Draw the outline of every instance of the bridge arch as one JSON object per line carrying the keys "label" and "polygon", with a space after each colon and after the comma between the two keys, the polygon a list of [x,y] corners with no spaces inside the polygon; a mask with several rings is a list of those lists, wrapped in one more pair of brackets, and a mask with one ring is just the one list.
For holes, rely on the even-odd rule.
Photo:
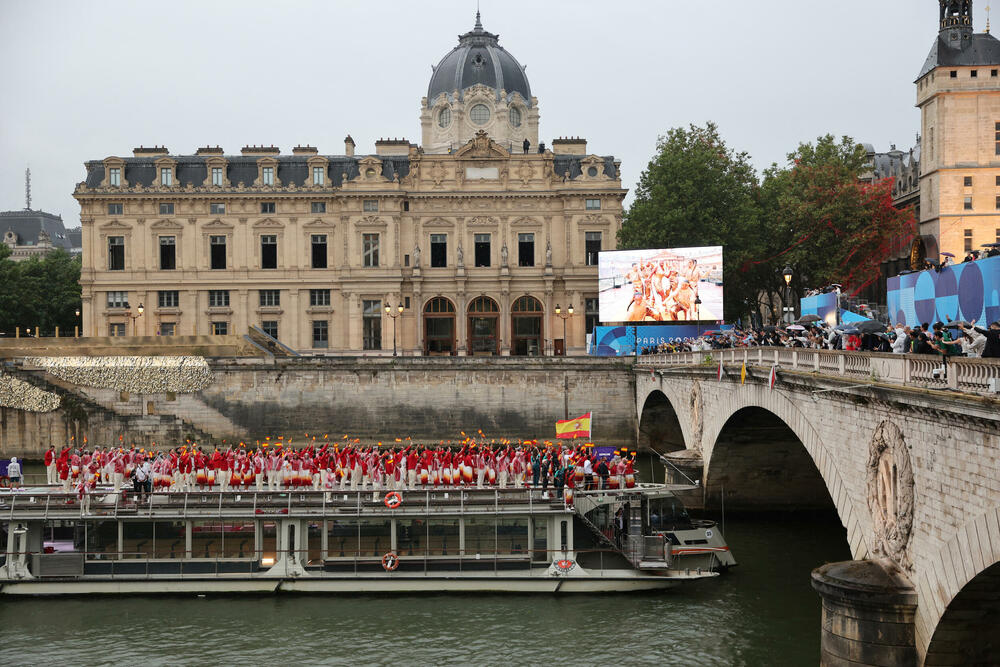
{"label": "bridge arch", "polygon": [[964,525],[939,551],[931,561],[931,568],[923,570],[919,587],[920,601],[917,612],[917,644],[927,643],[925,665],[969,665],[992,664],[1000,653],[1000,638],[996,631],[1000,626],[1000,544],[995,537],[1000,517],[1000,508],[991,508],[988,512]]}
{"label": "bridge arch", "polygon": [[724,390],[726,394],[722,404],[708,407],[716,417],[705,420],[704,451],[705,471],[703,481],[707,506],[719,503],[721,487],[725,484],[726,499],[743,500],[768,485],[772,488],[770,500],[749,507],[763,510],[791,506],[807,509],[835,508],[842,524],[847,531],[847,538],[853,558],[861,560],[869,556],[868,535],[871,521],[865,501],[865,489],[852,489],[846,484],[833,456],[815,428],[792,401],[779,390],[771,391],[764,385],[743,386],[731,385]]}
{"label": "bridge arch", "polygon": [[651,450],[662,454],[686,449],[690,441],[680,418],[670,398],[661,389],[654,389],[648,393],[640,406],[637,423],[638,429],[637,445],[641,452]]}

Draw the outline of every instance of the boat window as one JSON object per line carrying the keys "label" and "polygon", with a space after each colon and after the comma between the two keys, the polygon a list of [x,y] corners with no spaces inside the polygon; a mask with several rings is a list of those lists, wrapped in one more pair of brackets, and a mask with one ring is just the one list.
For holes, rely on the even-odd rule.
{"label": "boat window", "polygon": [[528,522],[527,517],[497,519],[497,554],[526,555],[529,547],[528,536]]}
{"label": "boat window", "polygon": [[226,522],[223,527],[223,558],[253,558],[255,546],[255,523],[251,521],[244,521],[237,520],[230,522]]}
{"label": "boat window", "polygon": [[[307,531],[308,539],[308,562],[311,564],[321,564],[322,558],[322,536],[324,528],[322,523],[309,522]],[[253,541],[251,538],[250,548],[253,549]]]}
{"label": "boat window", "polygon": [[[46,553],[63,553],[80,551],[84,549],[85,537],[85,530],[83,522],[76,520],[49,520],[44,522],[43,533],[43,548]],[[2,544],[6,548],[6,541]]]}
{"label": "boat window", "polygon": [[270,567],[277,561],[277,527],[276,522],[270,521],[265,521],[259,523],[259,529],[261,533],[261,565],[264,567]]}
{"label": "boat window", "polygon": [[100,560],[116,559],[118,550],[118,522],[114,520],[105,520],[88,522],[86,527],[87,559]]}
{"label": "boat window", "polygon": [[674,497],[665,498],[650,498],[648,504],[648,524],[651,530],[671,530],[690,526],[690,518],[682,503]]}
{"label": "boat window", "polygon": [[217,519],[206,521],[192,521],[192,557],[196,559],[209,558],[214,559],[223,557],[223,548],[224,534],[222,521]]}
{"label": "boat window", "polygon": [[488,554],[492,556],[496,550],[496,523],[494,517],[465,517],[465,548],[464,552],[466,556],[473,556],[477,554]]}
{"label": "boat window", "polygon": [[153,557],[153,521],[123,521],[123,559],[144,559]]}
{"label": "boat window", "polygon": [[358,548],[360,557],[381,557],[391,550],[391,520],[387,518],[372,518],[358,520],[359,536]]}
{"label": "boat window", "polygon": [[548,521],[543,518],[537,518],[533,520],[533,547],[534,551],[533,560],[542,562],[546,562],[549,560],[547,551],[548,547],[547,542],[547,535]]}
{"label": "boat window", "polygon": [[568,544],[568,534],[567,521],[560,521],[560,538],[561,550],[563,551],[567,550]]}
{"label": "boat window", "polygon": [[459,554],[460,536],[459,519],[428,519],[427,554],[438,556],[455,556]]}
{"label": "boat window", "polygon": [[185,557],[186,533],[186,521],[157,521],[154,525],[153,538],[154,536],[153,557],[160,559],[177,559]]}
{"label": "boat window", "polygon": [[426,547],[426,533],[427,527],[425,521],[420,519],[396,519],[396,535],[397,553],[402,556],[424,556]]}
{"label": "boat window", "polygon": [[356,519],[336,519],[327,521],[328,549],[328,558],[356,558],[358,550],[358,525]]}

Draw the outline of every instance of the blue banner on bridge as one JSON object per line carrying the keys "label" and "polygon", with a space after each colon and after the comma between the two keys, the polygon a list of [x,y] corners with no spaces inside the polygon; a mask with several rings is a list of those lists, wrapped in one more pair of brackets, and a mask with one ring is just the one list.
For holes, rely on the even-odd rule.
{"label": "blue banner on bridge", "polygon": [[636,345],[640,352],[646,348],[652,348],[675,339],[692,338],[702,336],[705,332],[731,328],[726,325],[721,326],[702,324],[698,325],[596,326],[592,336],[589,353],[596,356],[627,356],[636,354]]}
{"label": "blue banner on bridge", "polygon": [[837,312],[838,304],[837,300],[838,296],[836,292],[833,292],[807,297],[800,299],[800,315],[815,315],[821,318],[832,327],[836,325]]}
{"label": "blue banner on bridge", "polygon": [[908,326],[941,321],[962,319],[983,326],[1000,318],[1000,256],[946,267],[940,271],[930,270],[889,278],[887,300],[890,317],[894,323],[903,322]]}

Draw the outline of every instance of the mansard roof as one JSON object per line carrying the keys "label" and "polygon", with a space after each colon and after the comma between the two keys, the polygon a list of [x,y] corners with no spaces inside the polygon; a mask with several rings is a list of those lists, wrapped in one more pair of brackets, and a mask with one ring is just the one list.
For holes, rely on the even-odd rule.
{"label": "mansard roof", "polygon": [[951,31],[943,31],[938,36],[917,78],[918,81],[937,67],[991,66],[1000,66],[1000,41],[990,34],[986,33],[972,33],[970,39],[966,40],[962,39],[956,41],[961,44],[965,44],[964,49],[952,46],[954,40],[950,39]]}

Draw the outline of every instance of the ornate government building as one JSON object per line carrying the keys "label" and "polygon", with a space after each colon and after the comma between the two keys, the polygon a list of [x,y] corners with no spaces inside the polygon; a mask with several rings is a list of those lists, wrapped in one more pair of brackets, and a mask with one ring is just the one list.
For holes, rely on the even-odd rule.
{"label": "ornate government building", "polygon": [[476,24],[435,68],[421,107],[422,144],[379,139],[373,155],[355,155],[355,143],[348,135],[342,155],[327,155],[310,146],[297,146],[289,155],[272,146],[245,146],[237,156],[217,147],[199,148],[194,155],[176,155],[161,147],[139,147],[129,156],[86,162],[86,181],[76,186],[83,230],[83,328],[88,336],[121,335],[244,334],[255,325],[294,349],[312,353],[375,354],[534,355],[584,352],[585,335],[597,321],[597,252],[614,248],[625,196],[616,159],[588,153],[585,139],[557,139],[547,148],[539,144],[539,109],[523,68],[482,25],[477,14]]}

